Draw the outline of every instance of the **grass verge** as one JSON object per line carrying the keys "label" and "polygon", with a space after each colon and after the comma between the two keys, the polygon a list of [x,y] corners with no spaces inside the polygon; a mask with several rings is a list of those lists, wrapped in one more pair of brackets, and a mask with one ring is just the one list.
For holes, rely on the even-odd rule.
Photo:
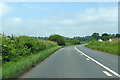
{"label": "grass verge", "polygon": [[0,56],[0,60],[2,60],[2,56]]}
{"label": "grass verge", "polygon": [[49,49],[47,49],[36,54],[31,55],[27,57],[23,58],[16,62],[10,62],[3,64],[2,65],[2,78],[9,78],[18,77],[18,76],[32,67],[33,67],[39,62],[45,59],[52,54],[52,53],[61,48],[61,46],[55,46],[57,47],[53,47]]}
{"label": "grass verge", "polygon": [[92,49],[104,52],[109,53],[115,55],[120,56],[120,54],[118,50],[118,41],[114,41],[110,42],[107,41],[103,42],[93,41],[95,42],[89,42],[88,45],[85,45],[86,47]]}

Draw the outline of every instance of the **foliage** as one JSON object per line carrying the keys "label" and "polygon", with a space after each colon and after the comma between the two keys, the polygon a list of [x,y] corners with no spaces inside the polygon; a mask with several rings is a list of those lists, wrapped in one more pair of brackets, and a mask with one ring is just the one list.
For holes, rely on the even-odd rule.
{"label": "foliage", "polygon": [[100,39],[99,33],[94,33],[90,36],[93,37],[97,40]]}
{"label": "foliage", "polygon": [[49,37],[38,37],[38,39],[45,40]]}
{"label": "foliage", "polygon": [[120,38],[120,34],[116,34],[116,37],[119,38]]}
{"label": "foliage", "polygon": [[82,43],[78,40],[66,40],[66,44],[67,42],[66,46],[67,44],[72,45],[80,45]]}
{"label": "foliage", "polygon": [[98,50],[105,52],[111,53],[112,54],[119,55],[120,57],[120,54],[118,52],[118,41],[111,41],[113,42],[105,41],[106,42],[92,41],[94,42],[89,42],[87,46],[86,44],[86,47]]}
{"label": "foliage", "polygon": [[3,35],[2,38],[2,56],[3,62],[15,61],[20,58],[33,54],[34,54],[40,51],[51,48],[52,47],[57,46],[57,43],[49,41],[38,40],[38,39],[30,37],[25,36],[21,36],[17,37],[12,35],[12,37],[9,36],[9,37]]}
{"label": "foliage", "polygon": [[53,35],[52,34],[49,38],[48,36],[48,40],[52,41],[57,42],[57,44],[61,46],[65,45],[65,41],[63,37],[59,35],[55,35],[57,34]]}
{"label": "foliage", "polygon": [[109,40],[110,36],[106,33],[105,33],[103,34],[102,35],[102,40],[105,41]]}
{"label": "foliage", "polygon": [[97,40],[93,37],[92,37],[87,41],[95,41]]}
{"label": "foliage", "polygon": [[18,77],[18,76],[32,67],[33,67],[39,62],[43,60],[53,53],[55,51],[61,48],[60,46],[56,46],[54,47],[53,47],[49,49],[47,49],[38,53],[27,56],[23,58],[19,59],[19,61],[15,62],[8,62],[2,65],[2,77],[5,78],[11,78]]}
{"label": "foliage", "polygon": [[[0,35],[0,57],[2,55],[2,44],[1,37],[1,33]],[[0,58],[0,59],[1,59],[2,58]]]}
{"label": "foliage", "polygon": [[71,40],[78,40],[83,42],[84,40],[84,42],[89,40],[91,37],[91,36],[79,37],[80,36],[71,38]]}

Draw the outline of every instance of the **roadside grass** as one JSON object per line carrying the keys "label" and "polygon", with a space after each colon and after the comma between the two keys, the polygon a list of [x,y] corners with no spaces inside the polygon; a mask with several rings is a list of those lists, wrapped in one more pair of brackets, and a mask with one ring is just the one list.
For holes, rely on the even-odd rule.
{"label": "roadside grass", "polygon": [[0,56],[0,60],[2,60],[2,56]]}
{"label": "roadside grass", "polygon": [[3,64],[2,65],[2,78],[13,78],[17,77],[23,73],[24,72],[28,70],[32,67],[33,67],[39,62],[45,59],[52,54],[52,53],[61,48],[61,46],[55,46],[57,47],[53,47],[49,49],[43,50],[45,51],[40,51],[39,53],[30,55],[26,57],[20,59],[19,61],[15,62],[7,62]]}
{"label": "roadside grass", "polygon": [[118,50],[118,43],[120,43],[120,42],[116,41],[109,42],[107,41],[103,42],[94,41],[90,42],[86,45],[84,45],[88,48],[94,49],[100,51],[112,54],[120,56],[120,54]]}
{"label": "roadside grass", "polygon": [[2,67],[0,67],[0,80],[2,79]]}

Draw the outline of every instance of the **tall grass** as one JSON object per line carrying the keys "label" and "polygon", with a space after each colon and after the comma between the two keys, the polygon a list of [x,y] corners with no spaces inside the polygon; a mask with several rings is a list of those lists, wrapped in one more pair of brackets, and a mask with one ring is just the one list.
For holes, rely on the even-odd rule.
{"label": "tall grass", "polygon": [[55,51],[60,48],[62,48],[55,42],[54,42],[46,40],[41,40],[31,37],[25,36],[21,36],[17,37],[12,35],[13,36],[8,36],[2,35],[2,62],[3,60],[2,65],[2,77],[5,78],[17,77],[18,76],[22,73],[24,72],[32,66],[35,66],[37,62],[44,60],[46,58]]}
{"label": "tall grass", "polygon": [[55,51],[61,48],[60,46],[55,46],[57,47],[53,47],[49,49],[47,49],[36,54],[33,54],[27,57],[22,58],[17,62],[8,62],[2,65],[2,78],[8,78],[17,77],[22,73],[26,71],[32,67],[33,67],[39,62],[43,60],[53,53]]}
{"label": "tall grass", "polygon": [[112,42],[106,41],[104,42],[92,41],[87,44],[89,45],[86,45],[86,47],[97,50],[105,52],[116,55],[119,55],[120,57],[120,54],[118,50],[118,43],[120,43],[120,42],[116,41],[110,41]]}

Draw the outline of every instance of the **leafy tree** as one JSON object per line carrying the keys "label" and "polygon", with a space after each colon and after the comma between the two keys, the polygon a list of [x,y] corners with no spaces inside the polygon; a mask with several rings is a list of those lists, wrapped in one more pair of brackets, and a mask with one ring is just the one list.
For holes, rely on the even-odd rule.
{"label": "leafy tree", "polygon": [[68,42],[72,44],[80,44],[82,43],[78,40],[69,40],[65,41]]}
{"label": "leafy tree", "polygon": [[109,38],[116,38],[116,35],[114,34],[109,34]]}
{"label": "leafy tree", "polygon": [[57,44],[61,46],[65,45],[65,41],[63,37],[59,35],[55,35],[57,34],[53,35],[52,34],[49,38],[48,36],[48,40],[57,42]]}
{"label": "leafy tree", "polygon": [[93,37],[97,40],[100,39],[99,33],[93,33],[92,36]]}
{"label": "leafy tree", "polygon": [[116,34],[116,37],[119,38],[120,38],[120,34]]}
{"label": "leafy tree", "polygon": [[104,41],[109,40],[110,37],[111,36],[106,33],[103,33],[102,36],[102,40]]}
{"label": "leafy tree", "polygon": [[63,36],[64,39],[66,40],[70,40],[72,38],[66,37]]}
{"label": "leafy tree", "polygon": [[103,33],[102,36],[109,36],[109,34],[105,33]]}
{"label": "leafy tree", "polygon": [[92,37],[87,41],[95,41],[97,40],[93,37]]}
{"label": "leafy tree", "polygon": [[91,36],[79,37],[80,36],[76,37],[73,37],[72,40],[76,40],[83,41],[88,41],[89,40]]}

